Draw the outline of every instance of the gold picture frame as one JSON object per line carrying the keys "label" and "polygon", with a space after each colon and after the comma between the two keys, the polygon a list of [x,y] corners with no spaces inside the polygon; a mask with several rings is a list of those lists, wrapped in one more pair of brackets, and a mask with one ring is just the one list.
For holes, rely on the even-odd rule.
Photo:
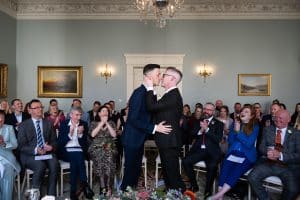
{"label": "gold picture frame", "polygon": [[238,95],[241,96],[270,96],[271,94],[271,74],[238,74]]}
{"label": "gold picture frame", "polygon": [[5,64],[0,64],[0,97],[4,98],[7,97],[7,88],[8,70],[8,66]]}
{"label": "gold picture frame", "polygon": [[82,79],[83,77],[82,66],[38,66],[38,97],[54,97],[69,98],[82,97]]}

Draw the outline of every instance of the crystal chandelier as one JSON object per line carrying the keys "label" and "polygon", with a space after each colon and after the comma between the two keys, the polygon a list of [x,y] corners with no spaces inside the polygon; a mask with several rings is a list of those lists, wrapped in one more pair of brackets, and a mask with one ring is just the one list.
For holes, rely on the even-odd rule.
{"label": "crystal chandelier", "polygon": [[156,23],[158,27],[162,28],[166,26],[166,21],[168,18],[172,18],[176,12],[181,7],[184,2],[184,0],[136,0],[135,4],[140,14],[141,20],[145,21],[146,24],[146,20],[149,13],[153,12],[155,17]]}

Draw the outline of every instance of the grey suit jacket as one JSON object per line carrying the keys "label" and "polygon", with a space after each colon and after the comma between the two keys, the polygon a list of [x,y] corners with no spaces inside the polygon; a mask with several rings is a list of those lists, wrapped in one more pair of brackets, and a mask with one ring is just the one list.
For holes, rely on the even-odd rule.
{"label": "grey suit jacket", "polygon": [[[36,130],[32,120],[31,118],[26,120],[19,125],[18,144],[19,149],[21,155],[34,156],[35,150],[37,146],[37,139]],[[56,148],[56,134],[52,125],[48,120],[43,119],[42,121],[43,125],[43,135],[45,143],[47,143],[53,147],[53,152]]]}
{"label": "grey suit jacket", "polygon": [[[282,153],[283,155],[283,162],[288,165],[289,168],[295,169],[299,169],[300,165],[300,131],[297,130],[292,127],[287,127],[286,135],[285,136],[284,140]],[[259,147],[259,149],[265,159],[267,158],[267,150],[268,146],[275,146],[275,144],[276,128],[273,126],[268,127],[264,128],[262,141]]]}

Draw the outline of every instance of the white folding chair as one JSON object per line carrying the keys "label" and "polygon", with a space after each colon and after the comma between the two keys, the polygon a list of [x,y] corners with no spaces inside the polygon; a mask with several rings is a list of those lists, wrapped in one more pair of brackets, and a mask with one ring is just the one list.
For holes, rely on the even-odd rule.
{"label": "white folding chair", "polygon": [[14,188],[16,191],[18,196],[18,200],[21,200],[21,187],[20,174],[18,174],[15,180],[15,181],[17,185],[16,184]]}
{"label": "white folding chair", "polygon": [[[204,161],[200,161],[195,164],[194,165],[194,169],[196,172],[196,178],[198,178],[199,172],[207,173],[205,172],[207,172],[206,167],[206,165]],[[216,191],[216,180],[214,180],[213,183],[213,195]]]}

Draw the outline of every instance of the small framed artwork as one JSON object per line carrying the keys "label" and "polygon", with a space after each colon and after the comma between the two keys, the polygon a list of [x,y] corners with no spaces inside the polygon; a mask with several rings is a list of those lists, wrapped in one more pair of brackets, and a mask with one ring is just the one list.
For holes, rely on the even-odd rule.
{"label": "small framed artwork", "polygon": [[241,96],[270,96],[271,94],[271,74],[238,74],[238,95]]}
{"label": "small framed artwork", "polygon": [[8,66],[5,64],[0,64],[0,97],[4,97],[3,98],[7,97],[7,83],[8,79],[7,81],[8,75]]}
{"label": "small framed artwork", "polygon": [[56,97],[69,98],[82,97],[82,80],[83,76],[82,71],[82,66],[38,66],[38,97]]}

